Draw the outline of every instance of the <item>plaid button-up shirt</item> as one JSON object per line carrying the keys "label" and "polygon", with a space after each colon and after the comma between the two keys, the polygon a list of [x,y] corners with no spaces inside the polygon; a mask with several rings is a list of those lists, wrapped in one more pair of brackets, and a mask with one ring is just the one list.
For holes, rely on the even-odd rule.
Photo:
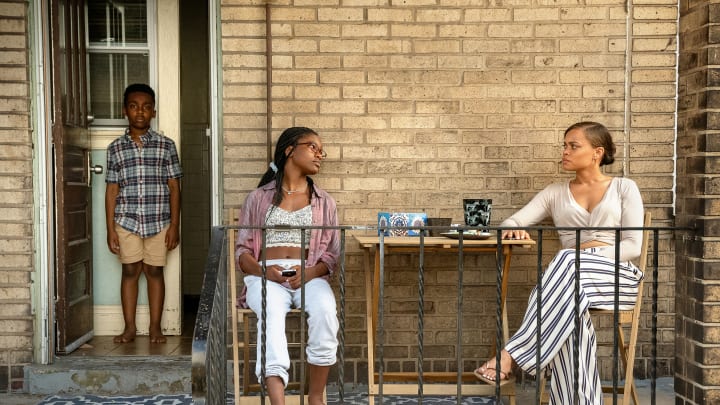
{"label": "plaid button-up shirt", "polygon": [[133,141],[126,128],[125,134],[112,142],[107,149],[107,170],[106,183],[117,183],[119,187],[114,218],[115,222],[125,229],[144,238],[157,234],[170,223],[171,218],[168,180],[183,177],[175,144],[172,140],[151,130],[140,137],[144,146],[140,147]]}

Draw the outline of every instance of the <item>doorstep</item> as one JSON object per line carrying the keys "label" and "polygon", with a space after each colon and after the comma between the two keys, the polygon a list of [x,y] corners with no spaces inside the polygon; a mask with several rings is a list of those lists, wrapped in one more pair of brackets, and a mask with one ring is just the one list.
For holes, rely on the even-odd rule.
{"label": "doorstep", "polygon": [[187,393],[191,392],[191,356],[108,356],[70,357],[56,357],[55,362],[49,365],[30,365],[25,367],[25,392],[29,394],[85,394],[106,395],[129,394],[137,395]]}

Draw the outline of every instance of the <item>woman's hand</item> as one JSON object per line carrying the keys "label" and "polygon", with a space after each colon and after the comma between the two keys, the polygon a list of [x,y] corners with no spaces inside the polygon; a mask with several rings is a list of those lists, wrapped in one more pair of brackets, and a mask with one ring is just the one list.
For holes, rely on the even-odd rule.
{"label": "woman's hand", "polygon": [[526,239],[530,239],[530,236],[528,232],[524,230],[504,230],[502,233],[502,239],[514,239],[519,240]]}

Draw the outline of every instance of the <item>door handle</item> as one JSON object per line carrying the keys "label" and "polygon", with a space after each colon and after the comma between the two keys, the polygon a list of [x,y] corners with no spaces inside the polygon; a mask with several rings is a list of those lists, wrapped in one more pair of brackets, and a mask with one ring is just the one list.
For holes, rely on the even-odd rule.
{"label": "door handle", "polygon": [[92,180],[93,174],[101,174],[105,171],[102,165],[92,165],[88,160],[88,178],[87,185],[88,187],[92,187]]}

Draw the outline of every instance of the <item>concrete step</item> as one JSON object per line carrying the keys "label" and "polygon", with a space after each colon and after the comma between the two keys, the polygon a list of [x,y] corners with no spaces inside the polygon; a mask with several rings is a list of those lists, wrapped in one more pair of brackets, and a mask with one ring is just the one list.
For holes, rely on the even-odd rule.
{"label": "concrete step", "polygon": [[58,357],[54,363],[49,365],[30,365],[25,367],[25,392],[32,394],[66,394],[123,395],[177,394],[191,392],[191,356],[105,356],[71,357]]}

